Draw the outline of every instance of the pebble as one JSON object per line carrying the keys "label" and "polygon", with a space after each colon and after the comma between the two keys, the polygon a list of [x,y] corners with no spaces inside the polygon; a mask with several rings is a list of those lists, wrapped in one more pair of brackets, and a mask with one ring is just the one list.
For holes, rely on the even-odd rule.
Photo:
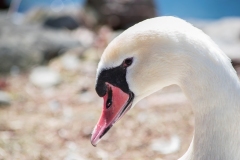
{"label": "pebble", "polygon": [[9,93],[2,91],[0,91],[0,106],[9,105],[11,104],[11,97]]}
{"label": "pebble", "polygon": [[97,49],[92,47],[93,48],[89,48],[84,51],[82,55],[83,60],[88,61],[98,62],[99,61],[99,57],[98,50]]}
{"label": "pebble", "polygon": [[73,35],[77,38],[75,39],[78,39],[81,44],[82,45],[87,48],[91,46],[94,42],[94,40],[96,36],[93,32],[86,28],[78,28],[77,31],[76,29],[74,33],[73,31]]}
{"label": "pebble", "polygon": [[240,36],[240,18],[236,17],[231,17],[233,18],[223,18],[219,20],[206,22],[202,21],[194,22],[192,23],[197,27],[201,28],[206,34],[210,36],[213,40],[224,52],[231,60],[236,61],[240,61]]}
{"label": "pebble", "polygon": [[61,82],[61,78],[59,73],[52,70],[46,67],[37,67],[33,69],[30,75],[30,82],[36,86],[43,88],[47,88],[52,87],[59,84]]}
{"label": "pebble", "polygon": [[95,99],[96,101],[96,96],[91,92],[90,91],[86,91],[86,92],[80,94],[79,99],[80,102],[85,103],[89,103],[94,101]]}
{"label": "pebble", "polygon": [[68,107],[64,107],[63,110],[63,117],[66,121],[70,121],[73,117],[73,112],[72,108]]}
{"label": "pebble", "polygon": [[109,155],[108,156],[109,153],[101,149],[98,149],[96,153],[98,157],[102,159],[103,160],[108,160],[109,158],[108,159]]}
{"label": "pebble", "polygon": [[54,113],[56,113],[60,111],[61,107],[61,106],[60,102],[59,102],[55,100],[51,101],[48,103],[48,107],[49,106],[51,111]]}
{"label": "pebble", "polygon": [[72,70],[74,71],[78,69],[79,67],[80,62],[77,56],[76,55],[66,54],[62,56],[61,59],[62,63],[64,68],[68,70]]}
{"label": "pebble", "polygon": [[82,156],[79,152],[80,152],[77,144],[73,142],[70,141],[66,143],[66,150],[68,151],[67,156],[63,159],[66,160],[85,160],[86,158],[86,156],[85,158],[83,154]]}
{"label": "pebble", "polygon": [[66,160],[85,160],[85,158],[84,158],[78,154],[76,153],[70,153],[63,159]]}
{"label": "pebble", "polygon": [[152,150],[157,151],[162,154],[168,154],[173,153],[179,150],[180,148],[180,138],[176,135],[171,136],[169,139],[164,138],[166,137],[159,138],[161,139],[156,139],[152,141],[151,148]]}

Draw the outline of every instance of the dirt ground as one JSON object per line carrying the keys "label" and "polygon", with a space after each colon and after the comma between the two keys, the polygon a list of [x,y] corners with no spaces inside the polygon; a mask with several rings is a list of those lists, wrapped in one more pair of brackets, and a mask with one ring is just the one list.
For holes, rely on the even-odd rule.
{"label": "dirt ground", "polygon": [[[148,97],[141,101],[122,118],[104,137],[97,147],[93,147],[90,142],[90,138],[92,130],[99,118],[102,106],[102,99],[98,97],[94,90],[95,78],[95,72],[97,65],[96,61],[86,60],[82,60],[79,69],[72,71],[61,68],[61,65],[56,62],[50,63],[49,67],[59,72],[62,76],[62,80],[60,84],[54,87],[42,89],[33,85],[29,80],[29,73],[11,76],[4,79],[8,82],[5,90],[9,92],[13,100],[11,106],[0,107],[0,159],[4,160],[147,160],[175,160],[185,153],[191,141],[194,129],[194,121],[191,106],[181,91],[177,86],[171,86]],[[169,154],[164,153],[154,148],[157,142],[162,141],[169,145],[172,136],[179,138],[173,145],[179,145],[173,150],[169,149]]]}

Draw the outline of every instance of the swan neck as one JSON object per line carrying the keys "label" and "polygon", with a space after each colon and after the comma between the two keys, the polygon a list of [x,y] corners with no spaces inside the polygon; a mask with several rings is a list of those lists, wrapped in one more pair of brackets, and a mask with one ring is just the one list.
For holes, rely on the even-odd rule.
{"label": "swan neck", "polygon": [[189,72],[191,75],[182,80],[180,86],[185,94],[190,100],[195,117],[195,131],[193,140],[187,152],[180,160],[189,160],[212,159],[233,159],[231,160],[239,159],[240,155],[239,149],[240,139],[240,102],[240,86],[238,78],[234,70],[231,65],[226,66],[211,62],[207,70],[200,67],[196,60],[192,65],[193,70]]}

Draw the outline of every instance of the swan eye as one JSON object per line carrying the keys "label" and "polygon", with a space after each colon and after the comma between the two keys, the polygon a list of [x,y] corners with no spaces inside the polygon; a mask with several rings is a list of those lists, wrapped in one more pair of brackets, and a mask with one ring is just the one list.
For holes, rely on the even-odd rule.
{"label": "swan eye", "polygon": [[133,58],[128,58],[123,61],[123,66],[126,67],[130,66],[132,64],[133,60]]}

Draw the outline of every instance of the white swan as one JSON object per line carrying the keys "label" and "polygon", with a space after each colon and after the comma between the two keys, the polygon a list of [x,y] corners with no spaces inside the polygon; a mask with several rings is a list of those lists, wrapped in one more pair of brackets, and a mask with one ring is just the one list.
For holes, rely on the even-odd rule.
{"label": "white swan", "polygon": [[228,58],[210,38],[200,30],[194,27],[190,24],[180,19],[172,17],[160,17],[143,21],[128,29],[112,41],[105,50],[98,65],[97,73],[96,90],[99,96],[104,97],[104,105],[101,117],[92,134],[91,141],[94,146],[118,119],[141,99],[166,86],[173,84],[179,85],[186,96],[190,100],[195,117],[195,130],[194,137],[187,152],[179,160],[240,160],[240,85],[239,80]]}

